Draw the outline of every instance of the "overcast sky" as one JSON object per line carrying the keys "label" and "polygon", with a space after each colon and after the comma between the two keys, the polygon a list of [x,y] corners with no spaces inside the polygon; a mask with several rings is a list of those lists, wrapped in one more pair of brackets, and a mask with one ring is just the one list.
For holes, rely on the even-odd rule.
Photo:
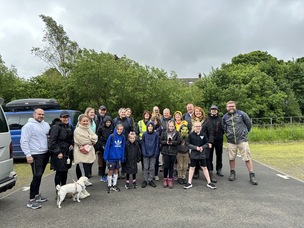
{"label": "overcast sky", "polygon": [[179,77],[197,77],[199,72],[208,74],[212,68],[220,67],[222,63],[229,63],[231,58],[241,53],[246,53],[256,50],[266,51],[273,56],[279,59],[288,60],[304,56],[304,0],[194,0],[190,1],[166,0],[90,0],[86,1],[74,0],[54,0],[50,1],[32,0],[1,0],[0,5],[0,53],[7,67],[13,65],[17,68],[19,77],[29,78],[40,74],[49,66],[29,53],[32,47],[42,47],[43,30],[45,26],[39,16],[41,14],[52,17],[57,23],[62,24],[70,39],[77,42],[81,48],[93,49],[97,51],[109,52],[120,56],[125,55],[143,65],[148,65],[163,69],[169,72],[175,70]]}

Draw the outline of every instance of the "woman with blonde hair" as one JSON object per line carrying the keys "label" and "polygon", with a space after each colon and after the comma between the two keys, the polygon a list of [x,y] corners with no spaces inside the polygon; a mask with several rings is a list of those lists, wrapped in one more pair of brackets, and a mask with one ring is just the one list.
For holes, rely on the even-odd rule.
{"label": "woman with blonde hair", "polygon": [[78,119],[79,119],[78,125],[75,130],[74,133],[74,161],[76,165],[76,174],[78,179],[82,176],[84,176],[89,177],[92,165],[96,158],[95,155],[95,150],[93,145],[97,143],[98,137],[89,127],[89,117],[84,114],[81,114]]}

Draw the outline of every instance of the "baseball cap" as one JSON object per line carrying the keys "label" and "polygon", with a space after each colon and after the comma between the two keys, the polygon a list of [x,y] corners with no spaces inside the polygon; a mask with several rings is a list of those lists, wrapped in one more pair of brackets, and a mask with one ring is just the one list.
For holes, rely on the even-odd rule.
{"label": "baseball cap", "polygon": [[101,110],[107,110],[105,106],[103,105],[102,105],[98,108]]}
{"label": "baseball cap", "polygon": [[60,116],[60,117],[69,116],[70,116],[69,112],[67,111],[61,111]]}

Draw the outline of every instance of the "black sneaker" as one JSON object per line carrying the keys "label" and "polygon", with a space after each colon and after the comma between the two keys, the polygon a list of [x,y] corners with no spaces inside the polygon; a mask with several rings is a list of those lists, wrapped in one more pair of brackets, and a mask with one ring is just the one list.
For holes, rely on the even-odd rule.
{"label": "black sneaker", "polygon": [[251,184],[254,185],[258,185],[258,183],[255,177],[255,174],[253,173],[249,173],[250,181]]}
{"label": "black sneaker", "polygon": [[182,178],[182,181],[184,185],[187,184],[187,181],[185,177],[183,180]]}
{"label": "black sneaker", "polygon": [[186,183],[183,188],[186,189],[192,188],[194,186],[190,183]]}
{"label": "black sneaker", "polygon": [[147,184],[147,181],[143,181],[141,186],[142,188],[146,188]]}
{"label": "black sneaker", "polygon": [[130,184],[128,183],[126,183],[125,186],[126,189],[130,189]]}
{"label": "black sneaker", "polygon": [[137,182],[133,182],[133,189],[136,189],[137,187]]}
{"label": "black sneaker", "polygon": [[184,185],[182,178],[178,178],[178,183],[182,185],[183,183]]}
{"label": "black sneaker", "polygon": [[236,175],[235,170],[231,170],[230,173],[229,179],[230,181],[234,181],[236,179]]}
{"label": "black sneaker", "polygon": [[107,186],[107,191],[106,189],[107,193],[110,193],[111,189],[111,186]]}
{"label": "black sneaker", "polygon": [[149,181],[149,185],[152,187],[156,187],[156,185],[153,181]]}
{"label": "black sneaker", "polygon": [[42,203],[47,201],[49,200],[45,197],[41,196],[41,194],[35,196],[35,201],[38,203]]}
{"label": "black sneaker", "polygon": [[120,190],[117,185],[116,185],[111,188],[111,189],[116,192],[119,192]]}
{"label": "black sneaker", "polygon": [[38,203],[37,203],[35,199],[31,200],[29,200],[28,204],[27,202],[27,207],[33,209],[38,209],[42,207],[42,205]]}
{"label": "black sneaker", "polygon": [[194,173],[193,178],[194,179],[198,179],[199,177],[199,173]]}
{"label": "black sneaker", "polygon": [[216,189],[217,188],[214,184],[214,183],[211,182],[207,184],[207,188],[208,187],[212,189]]}
{"label": "black sneaker", "polygon": [[223,177],[224,175],[222,173],[221,169],[218,169],[217,171],[217,175]]}

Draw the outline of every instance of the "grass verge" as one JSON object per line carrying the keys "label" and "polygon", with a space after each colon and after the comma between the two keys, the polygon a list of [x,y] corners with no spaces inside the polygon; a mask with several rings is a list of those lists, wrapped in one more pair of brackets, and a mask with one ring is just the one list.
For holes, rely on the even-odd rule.
{"label": "grass verge", "polygon": [[251,157],[253,159],[270,166],[287,174],[297,178],[304,181],[304,141],[289,141],[289,142],[259,143],[250,143]]}

